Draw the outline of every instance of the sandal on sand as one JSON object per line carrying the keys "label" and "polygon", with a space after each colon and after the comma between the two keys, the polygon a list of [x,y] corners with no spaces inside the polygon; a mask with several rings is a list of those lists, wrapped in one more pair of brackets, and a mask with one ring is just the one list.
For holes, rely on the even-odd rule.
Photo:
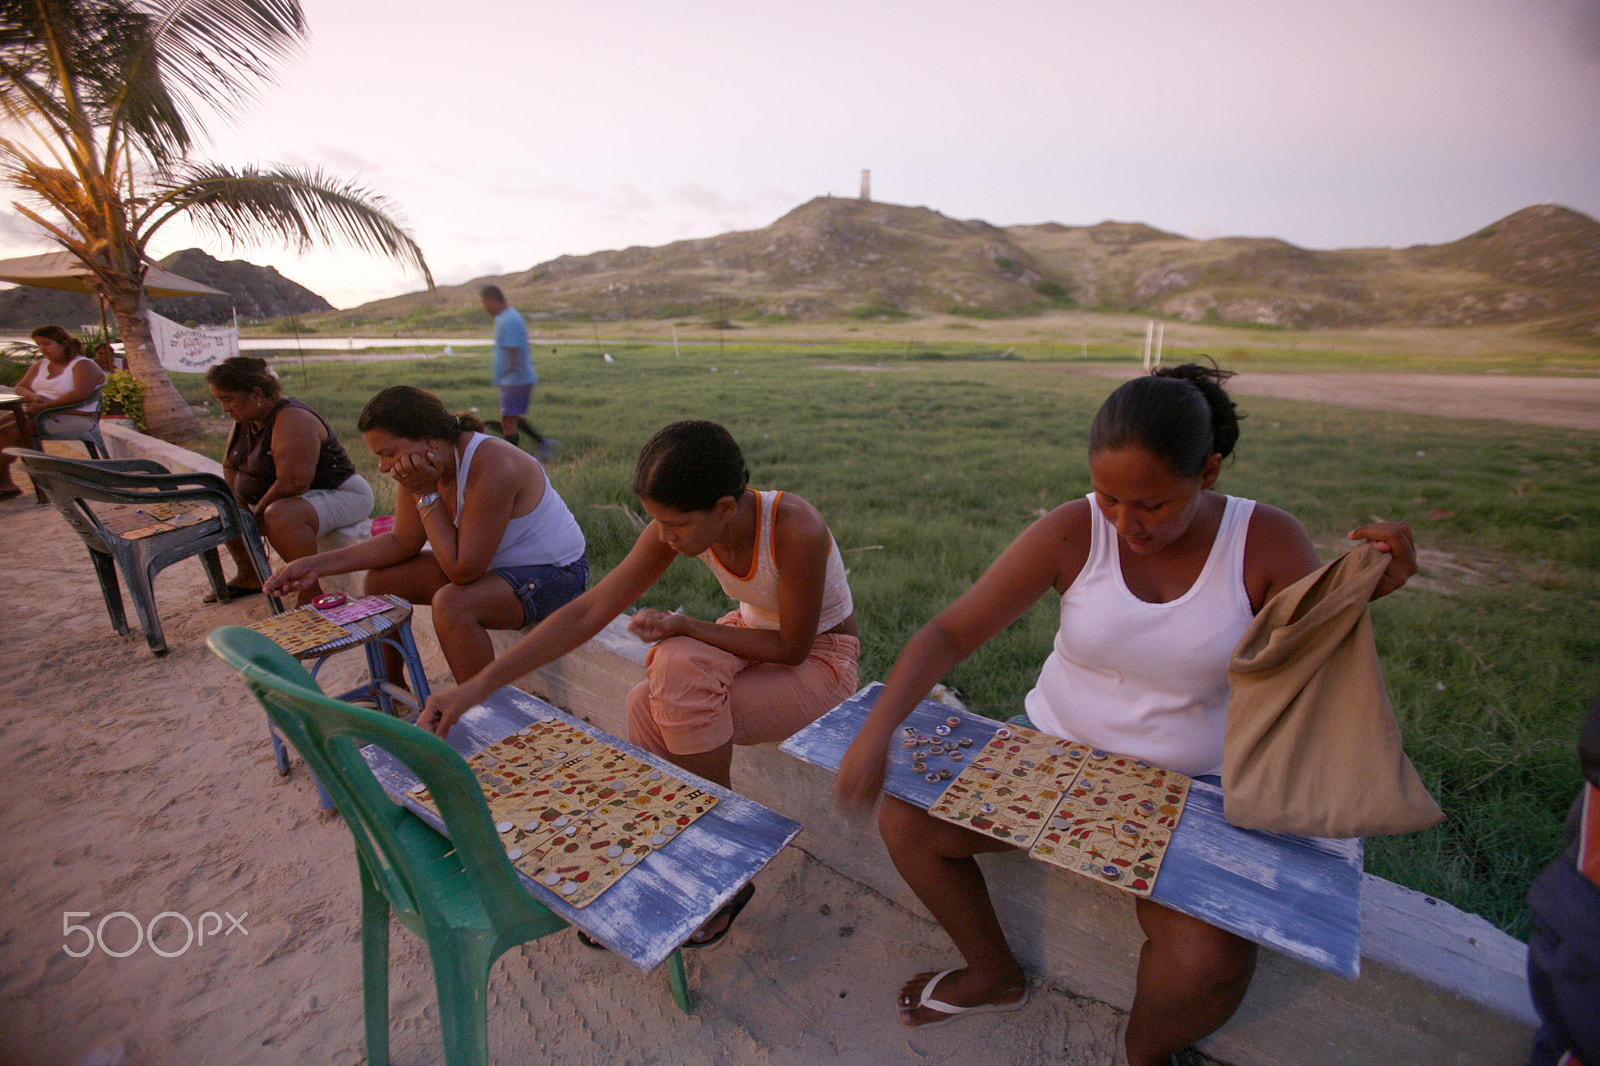
{"label": "sandal on sand", "polygon": [[[255,587],[244,587],[231,584],[225,586],[231,601],[243,597],[262,594],[263,588],[259,586]],[[209,591],[203,597],[202,603],[213,604],[217,603],[218,599],[214,591]]]}
{"label": "sandal on sand", "polygon": [[23,489],[14,485],[4,487],[0,487],[0,500],[7,500],[23,495]]}
{"label": "sandal on sand", "polygon": [[755,890],[754,883],[746,883],[724,906],[707,919],[707,924],[721,917],[726,917],[727,923],[722,929],[702,940],[690,938],[680,946],[685,949],[699,949],[709,947],[720,942],[732,928],[734,921],[753,897]]}
{"label": "sandal on sand", "polygon": [[[747,883],[734,897],[707,920],[708,923],[718,917],[727,916],[728,923],[723,929],[702,941],[689,940],[680,945],[684,948],[703,948],[719,942],[731,928],[734,920],[754,895],[754,883]],[[604,951],[608,950],[605,945],[594,939],[581,929],[576,929],[576,935],[582,945],[593,950]]]}
{"label": "sandal on sand", "polygon": [[905,1007],[901,1009],[912,1010],[923,1006],[939,1013],[944,1016],[912,1027],[918,1029],[937,1027],[964,1016],[981,1013],[1017,1011],[1027,1005],[1030,997],[1030,987],[1024,983],[1022,997],[1013,1003],[995,1003],[981,1004],[965,1007],[953,1005],[934,998],[932,993],[936,985],[943,979],[956,971],[951,969],[936,974],[925,983],[916,1007]]}

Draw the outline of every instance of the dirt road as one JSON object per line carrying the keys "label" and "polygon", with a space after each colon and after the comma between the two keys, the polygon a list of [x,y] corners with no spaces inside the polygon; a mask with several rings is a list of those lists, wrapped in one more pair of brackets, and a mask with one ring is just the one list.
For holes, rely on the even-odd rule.
{"label": "dirt road", "polygon": [[[1483,418],[1600,432],[1600,376],[1541,377],[1502,375],[1443,375],[1391,373],[1287,373],[1244,371],[1227,383],[1229,392],[1363,408],[1452,417]],[[1133,375],[1119,368],[1076,368],[1072,371],[1123,378]]]}

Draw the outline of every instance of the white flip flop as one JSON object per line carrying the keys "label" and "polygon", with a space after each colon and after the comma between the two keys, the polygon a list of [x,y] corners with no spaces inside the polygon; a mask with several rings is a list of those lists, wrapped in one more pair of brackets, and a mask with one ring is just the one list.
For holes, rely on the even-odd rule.
{"label": "white flip flop", "polygon": [[917,1006],[930,1008],[944,1016],[912,1028],[924,1029],[942,1025],[961,1017],[972,1014],[1016,1011],[1026,1006],[1030,997],[1030,988],[1025,982],[1022,997],[1015,1002],[979,1004],[965,1007],[947,1003],[935,998],[932,994],[936,985],[943,979],[956,971],[952,969],[937,973],[925,983]]}

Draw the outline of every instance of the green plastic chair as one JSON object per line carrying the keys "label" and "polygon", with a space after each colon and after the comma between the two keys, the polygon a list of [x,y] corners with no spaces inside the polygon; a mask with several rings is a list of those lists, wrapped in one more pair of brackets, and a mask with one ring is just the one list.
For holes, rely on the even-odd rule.
{"label": "green plastic chair", "polygon": [[[211,631],[207,645],[238,673],[277,726],[326,786],[355,840],[360,869],[365,1022],[369,1063],[388,1064],[388,942],[390,906],[404,926],[426,939],[433,964],[446,1063],[452,1066],[487,1063],[487,980],[494,961],[507,950],[564,928],[568,924],[537,901],[521,884],[500,842],[478,782],[462,757],[443,740],[414,725],[329,698],[299,662],[264,635],[244,627],[228,626]],[[407,764],[431,792],[451,833],[447,838],[390,798],[376,780],[360,750],[374,743]],[[668,959],[669,981],[678,1007],[688,1014],[689,1004],[680,952]]]}

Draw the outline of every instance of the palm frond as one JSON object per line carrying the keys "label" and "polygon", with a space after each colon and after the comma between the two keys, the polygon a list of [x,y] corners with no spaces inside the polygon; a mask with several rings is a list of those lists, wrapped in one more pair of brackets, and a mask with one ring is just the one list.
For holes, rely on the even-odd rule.
{"label": "palm frond", "polygon": [[141,0],[8,0],[0,5],[0,108],[8,117],[42,122],[66,146],[80,169],[95,169],[101,141],[96,133],[121,127],[134,131],[156,157],[178,157],[193,143],[182,110],[173,99],[153,61],[155,21]]}
{"label": "palm frond", "polygon": [[14,119],[25,116],[45,122],[58,140],[82,142],[87,167],[94,170],[95,131],[105,131],[105,144],[114,147],[121,138],[134,141],[158,166],[181,158],[191,150],[208,114],[236,117],[270,79],[277,64],[297,49],[306,28],[299,0],[5,0],[0,3],[0,113]]}
{"label": "palm frond", "polygon": [[70,171],[39,158],[13,142],[0,137],[0,181],[22,195],[25,201],[12,203],[21,212],[30,204],[48,209],[61,216],[75,233],[88,234],[95,229],[94,221],[100,214],[99,208],[87,194],[84,185]]}
{"label": "palm frond", "polygon": [[283,60],[296,53],[307,29],[299,0],[143,0],[152,11],[151,54],[159,65],[160,78],[191,119],[198,120],[203,108],[232,117],[253,101],[260,87],[273,81],[274,71]]}
{"label": "palm frond", "polygon": [[263,236],[277,239],[297,250],[336,240],[420,271],[430,289],[435,286],[423,253],[405,225],[402,213],[390,200],[353,181],[337,179],[316,168],[280,166],[268,171],[250,167],[237,170],[209,162],[177,166],[149,185],[152,194],[147,209],[133,227],[146,237],[179,212],[196,224],[233,243],[260,243]]}

